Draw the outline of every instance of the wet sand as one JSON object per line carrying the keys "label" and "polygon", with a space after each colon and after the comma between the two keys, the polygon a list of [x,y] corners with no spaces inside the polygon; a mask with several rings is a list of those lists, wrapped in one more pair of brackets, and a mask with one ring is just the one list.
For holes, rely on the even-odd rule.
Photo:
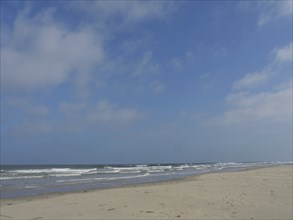
{"label": "wet sand", "polygon": [[29,198],[7,199],[1,200],[1,206],[0,219],[292,219],[292,165],[284,165],[250,170],[246,171],[223,173],[214,173],[186,178],[181,180],[142,185],[124,187],[111,189],[107,189],[57,195],[43,196]]}

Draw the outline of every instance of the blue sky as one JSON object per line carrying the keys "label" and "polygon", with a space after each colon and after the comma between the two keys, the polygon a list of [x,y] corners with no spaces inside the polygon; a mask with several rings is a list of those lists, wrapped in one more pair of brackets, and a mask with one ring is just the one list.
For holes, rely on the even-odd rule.
{"label": "blue sky", "polygon": [[1,162],[22,164],[79,163],[153,163],[186,162],[250,161],[292,160],[292,1],[105,1],[1,1]]}

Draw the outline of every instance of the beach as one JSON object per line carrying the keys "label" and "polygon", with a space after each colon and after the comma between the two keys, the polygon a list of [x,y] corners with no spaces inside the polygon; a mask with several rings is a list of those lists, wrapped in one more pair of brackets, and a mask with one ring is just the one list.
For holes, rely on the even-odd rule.
{"label": "beach", "polygon": [[292,219],[292,165],[282,165],[270,167],[253,169],[244,171],[211,173],[189,177],[183,179],[164,182],[135,185],[109,189],[90,190],[72,193],[55,194],[44,196],[18,198],[14,199],[1,199],[1,219]]}

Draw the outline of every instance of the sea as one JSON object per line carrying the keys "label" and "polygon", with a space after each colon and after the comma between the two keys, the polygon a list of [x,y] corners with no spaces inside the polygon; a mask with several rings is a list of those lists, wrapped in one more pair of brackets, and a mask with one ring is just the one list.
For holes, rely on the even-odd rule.
{"label": "sea", "polygon": [[292,162],[223,162],[221,163],[193,163],[171,164],[128,164],[112,165],[108,164],[104,165],[1,165],[0,182],[0,198],[7,198],[26,197],[56,193],[61,193],[79,191],[85,191],[95,189],[111,188],[116,187],[149,183],[154,183],[158,182],[178,179],[194,175],[216,172],[230,172],[259,167],[263,167],[286,164],[292,164]]}

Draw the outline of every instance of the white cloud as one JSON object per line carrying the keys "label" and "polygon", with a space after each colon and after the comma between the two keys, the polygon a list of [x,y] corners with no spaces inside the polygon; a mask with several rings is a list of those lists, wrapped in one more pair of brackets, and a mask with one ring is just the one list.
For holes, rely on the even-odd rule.
{"label": "white cloud", "polygon": [[283,121],[288,122],[292,121],[292,84],[287,84],[287,87],[282,86],[282,89],[275,91],[258,93],[254,94],[244,93],[239,93],[228,95],[226,102],[231,105],[231,109],[225,112],[222,116],[215,118],[211,119],[211,123],[228,124],[232,124],[246,122],[250,122],[262,120],[271,121]]}
{"label": "white cloud", "polygon": [[137,37],[139,38],[131,39],[127,39],[122,42],[120,48],[122,52],[126,55],[128,55],[133,54],[133,53],[143,49],[144,48],[149,48],[149,46],[154,39],[153,40],[153,35],[150,33],[144,33],[143,36]]}
{"label": "white cloud", "polygon": [[244,11],[248,11],[257,14],[258,19],[257,20],[257,24],[260,28],[261,27],[270,23],[271,22],[276,21],[282,18],[287,18],[292,20],[292,0],[275,0],[277,1],[271,0],[273,1],[241,1],[237,4],[236,9],[239,10]]}
{"label": "white cloud", "polygon": [[259,1],[257,7],[260,13],[258,20],[258,26],[262,26],[266,24],[271,21],[276,20],[283,17],[288,17],[289,19],[292,15],[292,1],[290,0],[286,1]]}
{"label": "white cloud", "polygon": [[120,108],[117,106],[111,103],[107,100],[101,100],[93,107],[87,116],[88,120],[92,122],[104,122],[109,123],[116,122],[121,123],[119,122],[126,123],[131,123],[137,120],[144,119],[146,116],[146,114],[139,111],[133,108]]}
{"label": "white cloud", "polygon": [[120,125],[133,123],[133,122],[144,119],[148,114],[144,112],[141,112],[134,108],[126,108],[120,107],[112,103],[107,100],[100,100],[96,104],[82,103],[69,103],[65,102],[61,103],[59,108],[62,113],[71,120],[79,121],[86,124],[95,124],[98,126],[102,124],[105,125],[115,125],[119,126]]}
{"label": "white cloud", "polygon": [[233,83],[233,89],[240,90],[246,89],[250,89],[264,84],[283,67],[284,64],[288,62],[292,62],[292,42],[280,48],[276,48],[271,51],[270,54],[273,54],[274,58],[273,59],[269,64],[264,67],[262,71],[257,72],[253,73],[249,73],[239,80]]}
{"label": "white cloud", "polygon": [[292,60],[292,52],[293,50],[292,45],[292,41],[291,43],[281,48],[279,48],[274,50],[275,56],[275,61],[278,63],[292,62],[293,58]]}
{"label": "white cloud", "polygon": [[229,107],[227,111],[226,111],[220,116],[210,119],[208,123],[232,124],[235,123],[257,121],[261,120],[270,121],[277,121],[288,122],[292,121],[292,102],[293,98],[292,89],[292,78],[277,85],[272,83],[270,90],[254,93],[252,92],[252,88],[258,87],[266,82],[273,76],[277,76],[277,74],[281,74],[285,63],[292,62],[292,43],[291,43],[281,48],[275,49],[270,53],[274,55],[274,57],[271,62],[263,68],[261,72],[247,74],[241,79],[233,83],[232,89],[241,90],[237,92],[235,90],[231,93],[227,95],[225,100]]}
{"label": "white cloud", "polygon": [[139,22],[143,22],[148,20],[162,18],[166,17],[168,14],[174,10],[174,3],[166,1],[119,1],[115,2],[107,1],[94,1],[80,2],[72,2],[71,5],[75,10],[82,11],[87,15],[95,19],[98,26],[102,27],[106,25],[107,27],[111,27],[113,29],[118,29],[125,28],[125,26],[131,25]]}
{"label": "white cloud", "polygon": [[235,82],[234,81],[233,88],[235,89],[239,89],[237,90],[244,89],[255,87],[265,83],[268,79],[270,74],[270,72],[262,71],[264,72],[251,73],[247,74],[241,79]]}
{"label": "white cloud", "polygon": [[74,74],[76,75],[76,83],[82,87],[89,79],[85,76],[89,74],[90,69],[100,61],[103,57],[103,49],[101,40],[94,31],[86,27],[74,30],[72,30],[53,21],[52,12],[48,10],[32,17],[31,18],[28,11],[21,11],[15,20],[12,28],[8,34],[10,40],[3,45],[1,51],[1,57],[2,61],[1,72],[2,86],[7,89],[14,90],[32,90],[55,86],[59,85],[67,80]]}
{"label": "white cloud", "polygon": [[134,67],[133,76],[139,76],[147,74],[154,74],[159,73],[160,69],[160,65],[152,62],[152,51],[149,51],[145,52],[141,60],[140,59]]}

